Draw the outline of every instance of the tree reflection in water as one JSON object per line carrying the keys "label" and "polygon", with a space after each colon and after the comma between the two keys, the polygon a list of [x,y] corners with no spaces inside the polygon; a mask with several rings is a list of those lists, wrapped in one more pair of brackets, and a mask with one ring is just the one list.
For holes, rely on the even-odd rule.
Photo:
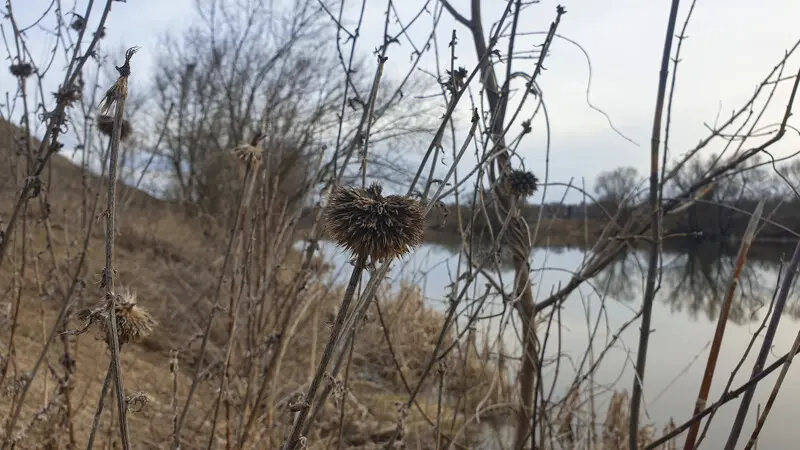
{"label": "tree reflection in water", "polygon": [[[731,278],[735,270],[739,243],[717,242],[700,242],[696,240],[665,241],[662,256],[661,284],[656,297],[677,313],[685,313],[695,320],[702,317],[710,321],[716,321],[728,291]],[[732,323],[739,325],[762,319],[766,313],[776,291],[782,264],[790,258],[794,243],[777,245],[753,245],[741,273],[729,317]],[[599,289],[605,289],[608,296],[632,306],[637,305],[642,299],[646,266],[643,252],[634,248],[619,255],[614,262],[594,278],[593,285]],[[793,318],[800,318],[800,302],[796,296],[790,296],[784,313]],[[458,252],[461,243],[438,241],[434,244],[452,252]],[[565,251],[584,251],[577,248],[538,248],[535,252],[561,253]],[[512,270],[510,258],[504,254],[499,254],[500,269],[504,271]],[[487,253],[488,244],[476,245],[475,255],[479,258]],[[539,272],[541,268],[534,266],[533,270]]]}

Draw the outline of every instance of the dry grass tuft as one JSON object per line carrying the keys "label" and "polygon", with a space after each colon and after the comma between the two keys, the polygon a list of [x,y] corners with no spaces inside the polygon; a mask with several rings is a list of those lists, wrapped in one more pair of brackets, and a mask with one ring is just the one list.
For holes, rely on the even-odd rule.
{"label": "dry grass tuft", "polygon": [[515,196],[521,198],[528,197],[534,194],[538,188],[538,178],[531,172],[520,170],[512,170],[505,176],[505,184],[510,193]]}
{"label": "dry grass tuft", "polygon": [[[113,133],[114,119],[112,116],[103,114],[98,116],[96,121],[98,130],[106,136],[111,137]],[[132,134],[133,130],[131,123],[127,120],[122,120],[120,139],[124,141],[128,137]]]}
{"label": "dry grass tuft", "polygon": [[366,189],[336,186],[330,193],[325,213],[325,228],[336,243],[357,255],[370,256],[373,261],[396,258],[403,255],[421,243],[424,236],[425,220],[423,207],[419,201],[404,196],[394,195],[383,197],[381,185],[375,184]]}
{"label": "dry grass tuft", "polygon": [[[149,313],[138,305],[135,293],[127,289],[116,294],[116,312],[118,337],[120,345],[131,342],[137,342],[151,334],[157,323]],[[84,322],[83,326],[71,334],[81,334],[87,331],[90,327],[95,326],[106,337],[108,333],[107,324],[110,299],[106,299],[97,306],[79,312],[78,317]]]}

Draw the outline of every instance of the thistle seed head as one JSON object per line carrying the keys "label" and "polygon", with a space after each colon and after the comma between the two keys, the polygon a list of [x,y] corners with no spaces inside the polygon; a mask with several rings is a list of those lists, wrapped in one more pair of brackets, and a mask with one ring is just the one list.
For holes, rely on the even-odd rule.
{"label": "thistle seed head", "polygon": [[[125,290],[115,294],[115,306],[118,340],[120,345],[141,340],[150,334],[157,323],[148,312],[138,305],[136,295],[133,291]],[[108,331],[108,317],[111,301],[107,298],[92,308],[83,310],[78,313],[78,318],[84,322],[83,326],[78,330],[69,333],[73,334],[84,334],[92,325],[101,332],[107,341]]]}
{"label": "thistle seed head", "polygon": [[10,73],[16,77],[22,78],[26,78],[33,74],[33,66],[28,63],[22,63],[18,64],[14,64],[9,67]]}
{"label": "thistle seed head", "polygon": [[258,167],[261,163],[263,150],[258,147],[253,146],[248,144],[243,144],[234,148],[232,152],[235,156],[245,162],[245,163],[254,167]]}
{"label": "thistle seed head", "polygon": [[374,184],[366,189],[337,186],[333,188],[328,197],[328,204],[325,211],[325,224],[326,230],[336,243],[356,255],[369,257],[373,260],[389,260],[403,255],[423,241],[425,224],[424,208],[418,200],[398,195],[382,196],[380,185]]}
{"label": "thistle seed head", "polygon": [[[96,122],[99,131],[109,137],[113,136],[114,119],[111,115],[99,115]],[[120,139],[124,141],[132,134],[132,126],[128,120],[123,119],[121,126],[121,130]]]}
{"label": "thistle seed head", "polygon": [[533,195],[538,190],[538,180],[536,176],[530,172],[519,170],[512,170],[506,174],[505,183],[507,188],[512,195],[521,198]]}
{"label": "thistle seed head", "polygon": [[67,107],[71,107],[73,103],[80,101],[83,95],[82,90],[77,87],[73,87],[68,89],[60,88],[58,92],[53,92],[54,96],[58,102],[63,104]]}

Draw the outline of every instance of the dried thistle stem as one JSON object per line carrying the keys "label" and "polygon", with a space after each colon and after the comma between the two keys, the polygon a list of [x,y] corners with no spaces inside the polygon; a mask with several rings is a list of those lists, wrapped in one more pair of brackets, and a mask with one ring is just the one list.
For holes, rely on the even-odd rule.
{"label": "dried thistle stem", "polygon": [[282,449],[285,450],[294,450],[301,436],[300,435],[310,411],[310,406],[314,401],[319,387],[323,378],[329,362],[332,359],[337,342],[345,321],[349,307],[366,263],[367,256],[362,254],[357,257],[355,265],[353,268],[349,282],[344,295],[329,339],[324,350],[313,379],[304,398],[305,404],[303,408],[299,411],[290,435]]}
{"label": "dried thistle stem", "polygon": [[116,305],[117,297],[114,292],[113,267],[113,260],[115,229],[116,188],[117,178],[117,167],[123,120],[124,111],[128,93],[128,78],[130,74],[130,60],[138,49],[134,47],[127,50],[123,66],[117,68],[120,75],[118,79],[107,92],[102,103],[102,110],[108,110],[111,106],[115,106],[115,111],[113,131],[111,138],[108,173],[107,208],[105,212],[106,222],[106,233],[105,240],[106,248],[103,281],[106,291],[105,293],[109,303],[108,326],[108,342],[111,353],[111,362],[113,369],[119,417],[120,436],[123,450],[130,450],[130,441],[127,420],[125,394],[121,371],[119,340],[117,325]]}
{"label": "dried thistle stem", "polygon": [[101,391],[94,417],[87,446],[87,450],[92,450],[97,431],[99,427],[101,415],[104,409],[104,401],[108,391],[112,377],[113,369],[113,363],[109,363],[109,367]]}

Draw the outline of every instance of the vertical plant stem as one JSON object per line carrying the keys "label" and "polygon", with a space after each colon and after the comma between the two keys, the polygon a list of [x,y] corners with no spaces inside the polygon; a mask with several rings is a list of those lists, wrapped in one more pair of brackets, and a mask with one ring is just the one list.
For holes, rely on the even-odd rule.
{"label": "vertical plant stem", "polygon": [[[752,376],[754,376],[762,371],[771,348],[777,328],[782,316],[785,307],[789,292],[793,284],[797,271],[800,266],[800,242],[798,242],[779,292],[762,345],[753,367]],[[742,399],[727,442],[724,450],[733,450],[737,443],[755,391],[756,385],[754,384],[746,390]]]}
{"label": "vertical plant stem", "polygon": [[[756,232],[757,225],[762,215],[764,201],[760,201],[757,206],[749,222],[741,243],[734,273],[730,282],[727,296],[721,309],[703,377],[700,389],[692,416],[697,414],[705,408],[711,385],[731,306],[733,302],[733,297],[739,282],[740,275]],[[693,450],[701,422],[695,422],[687,434],[684,450]]]}
{"label": "vertical plant stem", "polygon": [[352,299],[364,268],[366,261],[367,255],[359,255],[354,267],[334,324],[334,326],[319,363],[314,377],[304,398],[305,405],[298,413],[290,435],[282,449],[285,450],[294,450],[301,436],[300,435],[310,411],[311,406],[315,399],[317,391],[324,376],[328,363],[332,358],[340,334]]}
{"label": "vertical plant stem", "polygon": [[338,429],[337,450],[342,448],[345,412],[349,377],[355,343],[355,339],[356,329],[354,329],[351,336],[349,349],[347,362],[345,367],[344,384],[344,394],[340,410]]}
{"label": "vertical plant stem", "polygon": [[[439,450],[441,447],[441,430],[442,408],[443,394],[446,371],[442,366],[439,371],[438,395],[437,400],[437,412],[435,430],[435,450]],[[439,364],[445,364],[443,362]]]}
{"label": "vertical plant stem", "polygon": [[661,218],[659,195],[659,160],[660,138],[664,105],[668,76],[670,56],[678,9],[680,0],[673,0],[671,7],[663,50],[651,139],[651,160],[649,204],[652,216],[651,237],[647,278],[642,310],[642,319],[633,387],[631,397],[629,431],[629,449],[634,450],[638,448],[639,413],[641,401],[650,331],[650,326],[653,301],[655,296],[660,244]]}
{"label": "vertical plant stem", "polygon": [[178,425],[178,403],[177,399],[178,383],[178,350],[171,350],[170,371],[172,378],[171,408],[172,414],[172,436],[173,448],[179,448],[180,446],[177,429]]}
{"label": "vertical plant stem", "polygon": [[119,417],[120,436],[123,450],[130,450],[130,444],[126,410],[125,394],[121,371],[120,356],[120,345],[118,337],[116,314],[116,295],[114,291],[114,267],[113,262],[115,234],[117,169],[123,118],[128,92],[128,78],[130,74],[130,59],[137,50],[133,48],[126,52],[124,66],[117,68],[120,75],[114,86],[106,93],[106,102],[113,102],[115,106],[115,114],[111,139],[108,172],[107,208],[105,212],[106,224],[105,247],[105,266],[103,276],[103,283],[109,310],[108,317],[108,343],[111,353]]}
{"label": "vertical plant stem", "polygon": [[109,389],[113,371],[113,364],[110,363],[101,391],[89,436],[87,446],[87,450],[92,450],[96,434],[99,427],[101,415],[104,409],[104,401]]}

